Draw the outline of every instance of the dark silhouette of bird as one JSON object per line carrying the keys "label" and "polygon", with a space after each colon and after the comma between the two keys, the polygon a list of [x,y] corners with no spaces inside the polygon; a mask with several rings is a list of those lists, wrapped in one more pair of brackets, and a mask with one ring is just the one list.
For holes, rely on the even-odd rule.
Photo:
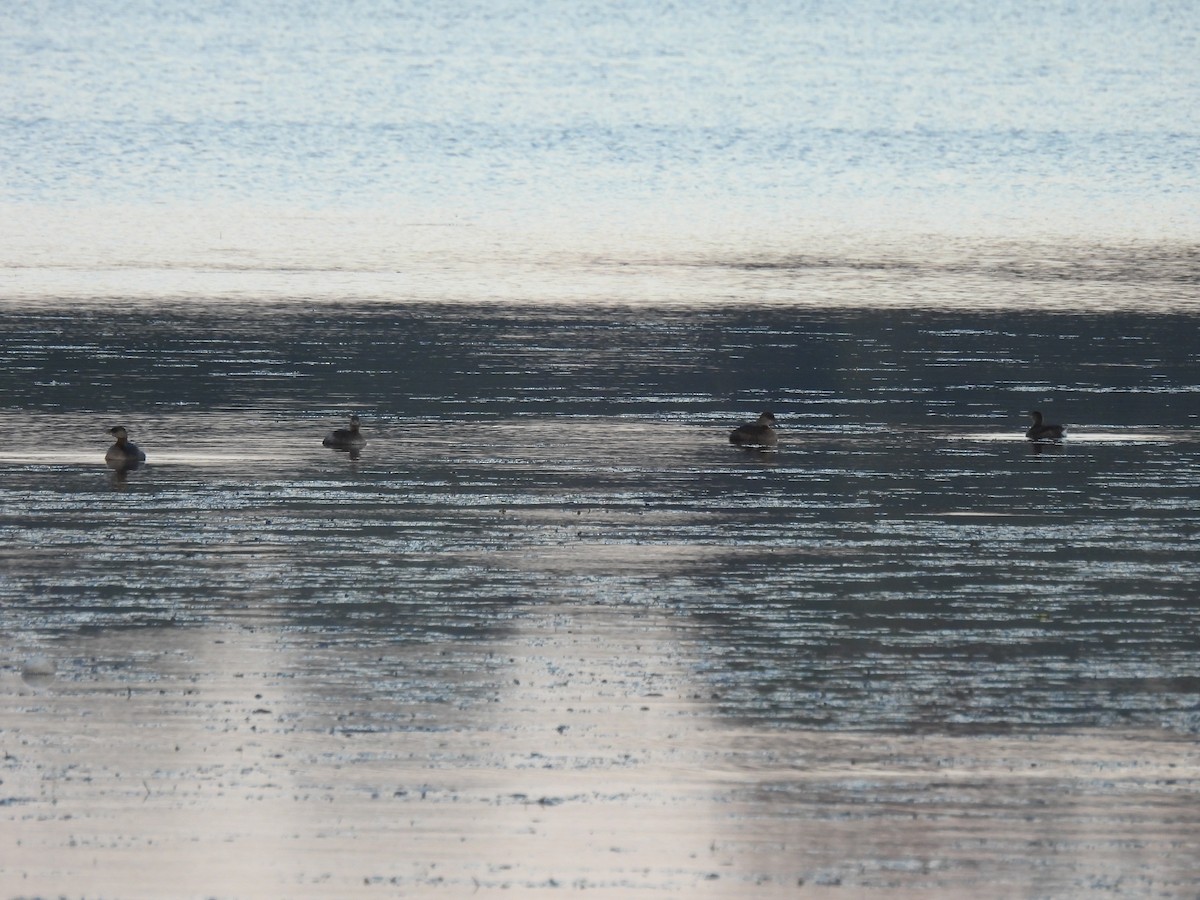
{"label": "dark silhouette of bird", "polygon": [[730,434],[729,439],[730,443],[741,446],[749,446],[772,447],[778,445],[778,437],[775,427],[775,416],[770,412],[763,412],[756,422],[743,424],[734,429]]}
{"label": "dark silhouette of bird", "polygon": [[1042,411],[1035,410],[1028,413],[1032,420],[1032,424],[1025,434],[1027,438],[1034,441],[1053,440],[1058,440],[1062,438],[1065,430],[1063,426],[1058,424],[1044,423]]}
{"label": "dark silhouette of bird", "polygon": [[360,418],[356,415],[351,415],[349,422],[349,428],[339,428],[328,433],[323,440],[323,446],[334,449],[345,450],[356,450],[362,448],[367,441],[360,431]]}

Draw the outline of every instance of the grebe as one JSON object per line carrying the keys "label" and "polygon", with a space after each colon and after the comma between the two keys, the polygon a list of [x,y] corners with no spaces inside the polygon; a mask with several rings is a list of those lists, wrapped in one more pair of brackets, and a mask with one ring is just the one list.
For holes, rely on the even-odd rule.
{"label": "grebe", "polygon": [[1034,422],[1025,434],[1027,438],[1034,441],[1045,440],[1058,440],[1063,437],[1064,429],[1063,425],[1043,423],[1043,416],[1042,412],[1035,410],[1028,413]]}
{"label": "grebe", "polygon": [[777,434],[774,426],[775,418],[771,412],[763,412],[755,423],[742,424],[731,432],[729,438],[730,443],[742,446],[776,446],[778,442]]}
{"label": "grebe", "polygon": [[133,468],[146,459],[146,455],[139,447],[128,440],[127,430],[122,426],[115,426],[108,431],[117,440],[107,451],[105,457],[106,464],[114,468]]}
{"label": "grebe", "polygon": [[322,442],[325,447],[342,450],[357,450],[364,446],[366,442],[360,431],[360,421],[358,415],[351,415],[348,429],[336,429],[328,433]]}

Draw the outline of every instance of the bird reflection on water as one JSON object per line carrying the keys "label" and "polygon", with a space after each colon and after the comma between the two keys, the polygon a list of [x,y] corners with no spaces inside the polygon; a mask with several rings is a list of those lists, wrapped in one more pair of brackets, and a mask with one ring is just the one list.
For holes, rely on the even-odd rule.
{"label": "bird reflection on water", "polygon": [[127,429],[122,426],[115,426],[109,429],[109,434],[115,438],[115,443],[110,446],[105,455],[105,463],[112,471],[112,481],[114,490],[121,490],[127,485],[128,473],[137,470],[146,458],[146,454],[135,444],[129,441]]}

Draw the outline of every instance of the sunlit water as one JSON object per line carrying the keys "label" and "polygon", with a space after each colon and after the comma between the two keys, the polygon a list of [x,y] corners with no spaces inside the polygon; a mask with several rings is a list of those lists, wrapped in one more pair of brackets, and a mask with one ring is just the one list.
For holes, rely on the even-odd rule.
{"label": "sunlit water", "polygon": [[[529,1],[422,8],[370,3],[221,6],[11,4],[0,12],[0,561],[1,890],[16,895],[169,896],[185,870],[201,896],[362,896],[381,889],[503,896],[568,887],[600,896],[792,896],[796,888],[903,896],[1195,895],[1195,736],[1200,730],[1200,432],[1198,206],[1197,19],[1188,4],[910,4],[555,7]],[[780,421],[778,451],[731,447],[728,429],[768,408]],[[137,471],[114,473],[102,461],[114,424],[124,424],[149,457]],[[320,444],[355,411],[368,441],[354,457]],[[1037,445],[1023,438],[1030,408],[1068,426],[1064,441]]]}

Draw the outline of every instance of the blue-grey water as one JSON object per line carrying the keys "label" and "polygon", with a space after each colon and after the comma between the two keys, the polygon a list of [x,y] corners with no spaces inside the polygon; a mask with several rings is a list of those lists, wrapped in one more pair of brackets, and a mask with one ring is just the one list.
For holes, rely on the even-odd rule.
{"label": "blue-grey water", "polygon": [[[1192,896],[1200,883],[1195,739],[1200,730],[1200,203],[1200,18],[1190,3],[547,4],[525,0],[424,5],[368,3],[30,3],[0,9],[0,444],[1,888],[5,895],[166,896],[187,868],[197,896],[356,896],[391,885],[409,895],[589,890],[593,896],[792,896],[797,887],[857,896]],[[776,452],[729,445],[728,429],[769,408],[780,422]],[[119,423],[148,454],[136,471],[112,472],[103,455]],[[320,444],[354,412],[368,444],[353,457]],[[1068,426],[1063,442],[1025,441],[1029,409]]]}
{"label": "blue-grey water", "polygon": [[[5,449],[6,612],[46,642],[81,628],[186,625],[254,613],[277,623],[359,634],[372,641],[463,639],[502,624],[511,605],[575,594],[583,601],[646,604],[692,620],[706,644],[696,677],[729,713],[773,723],[859,729],[1116,725],[1200,729],[1200,640],[1193,595],[1200,574],[1194,320],[1190,317],[853,311],[830,313],[753,307],[704,311],[345,304],[335,309],[21,312],[12,315],[0,352],[11,377],[3,426],[30,449]],[[776,411],[782,437],[778,452],[745,451],[727,443],[728,426],[762,407]],[[107,426],[127,421],[150,461],[123,478],[103,467]],[[364,418],[368,443],[356,461],[319,443],[353,409]],[[1070,415],[1062,444],[1032,444],[1023,438],[1026,408]]]}

